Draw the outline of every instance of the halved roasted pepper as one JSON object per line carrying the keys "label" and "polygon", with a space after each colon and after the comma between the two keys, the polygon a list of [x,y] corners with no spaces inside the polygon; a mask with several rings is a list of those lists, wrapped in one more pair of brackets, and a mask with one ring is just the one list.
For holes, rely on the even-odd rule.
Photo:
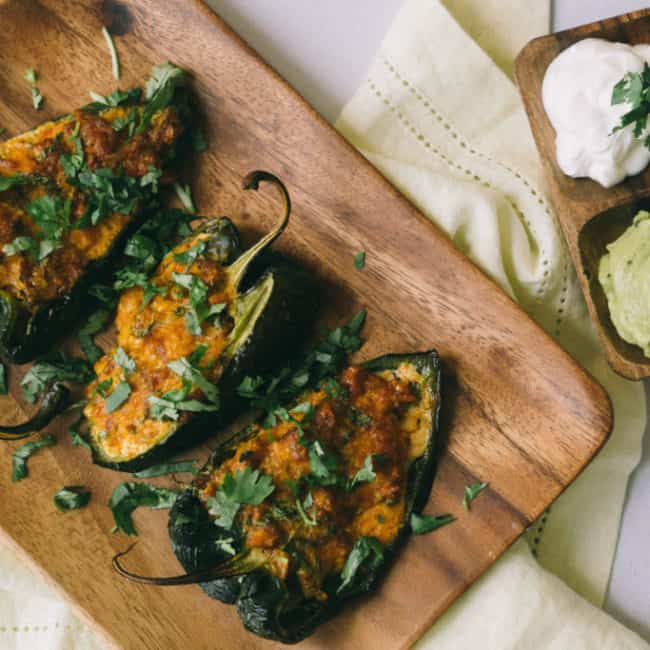
{"label": "halved roasted pepper", "polygon": [[327,379],[285,409],[277,409],[269,421],[252,425],[216,451],[194,480],[192,488],[178,496],[169,517],[169,533],[174,552],[188,574],[166,578],[147,578],[126,571],[117,555],[113,565],[123,576],[150,584],[171,585],[199,583],[208,596],[236,605],[244,626],[256,635],[292,644],[311,634],[316,626],[336,613],[350,598],[372,590],[409,532],[410,515],[424,507],[432,485],[437,447],[437,425],[440,400],[440,376],[438,356],[434,351],[419,354],[389,355],[344,370],[338,379]]}
{"label": "halved roasted pepper", "polygon": [[83,411],[91,427],[88,436],[96,463],[118,470],[135,471],[153,463],[215,431],[246,406],[236,389],[246,375],[262,373],[296,350],[314,316],[317,303],[317,290],[309,275],[286,262],[264,260],[264,251],[284,230],[290,214],[290,199],[280,180],[265,172],[252,172],[244,182],[245,189],[256,189],[261,181],[271,182],[281,190],[285,203],[279,223],[251,248],[240,254],[239,235],[230,220],[223,218],[209,221],[165,256],[147,286],[130,288],[120,296],[116,317],[117,347],[95,364],[97,379],[87,387],[88,403]]}
{"label": "halved roasted pepper", "polygon": [[48,351],[61,338],[68,334],[78,316],[89,286],[97,280],[132,229],[140,223],[156,198],[160,187],[170,180],[167,171],[189,116],[183,72],[169,63],[155,68],[148,83],[144,101],[140,101],[140,90],[120,91],[54,121],[0,144],[0,358],[13,363],[25,363]]}

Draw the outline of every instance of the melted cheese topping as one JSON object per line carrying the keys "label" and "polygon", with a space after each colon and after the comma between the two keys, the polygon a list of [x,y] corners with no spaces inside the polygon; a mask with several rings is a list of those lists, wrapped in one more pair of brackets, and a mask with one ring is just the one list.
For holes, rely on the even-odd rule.
{"label": "melted cheese topping", "polygon": [[47,123],[27,133],[0,144],[0,176],[23,174],[36,175],[47,179],[49,184],[24,184],[0,193],[0,287],[31,308],[67,293],[77,282],[91,262],[104,257],[134,217],[116,213],[109,215],[97,225],[71,230],[64,234],[61,246],[39,263],[27,252],[9,256],[2,253],[2,247],[20,236],[38,237],[38,228],[24,208],[32,201],[46,194],[72,200],[71,222],[83,217],[87,196],[68,183],[60,161],[61,155],[74,152],[73,134],[78,125],[88,167],[93,170],[99,167],[114,169],[122,167],[129,176],[143,176],[151,165],[161,167],[168,148],[178,137],[181,128],[173,109],[166,109],[155,114],[147,131],[128,140],[126,134],[113,131],[112,120],[126,115],[128,108],[118,107],[104,111],[98,115],[82,110],[56,121]]}
{"label": "melted cheese topping", "polygon": [[[185,313],[189,303],[187,291],[172,281],[172,273],[189,273],[201,279],[209,287],[208,304],[232,303],[232,291],[227,282],[227,276],[219,263],[208,259],[199,258],[188,268],[173,257],[196,245],[201,240],[209,238],[210,234],[202,233],[185,241],[165,257],[151,280],[153,285],[165,288],[165,293],[155,296],[149,304],[143,307],[143,288],[135,287],[124,292],[119,301],[116,319],[117,343],[136,362],[136,370],[125,377],[125,372],[114,360],[115,350],[99,359],[95,365],[97,379],[85,389],[89,400],[84,412],[90,424],[90,435],[107,456],[116,461],[129,460],[142,454],[171,435],[189,416],[182,413],[178,421],[152,419],[149,414],[149,397],[153,395],[160,397],[168,391],[182,388],[182,379],[167,367],[167,363],[192,354],[200,344],[208,347],[201,361],[204,376],[211,382],[217,382],[223,370],[222,356],[232,324],[232,319],[227,315],[216,323],[202,322],[202,335],[194,335],[186,328]],[[106,412],[105,399],[97,391],[97,385],[111,379],[113,389],[124,377],[132,388],[129,397],[118,409],[111,413]],[[187,398],[205,401],[201,393],[194,390]]]}
{"label": "melted cheese topping", "polygon": [[[397,370],[373,374],[358,366],[349,367],[340,378],[345,393],[337,398],[330,397],[322,390],[310,392],[302,398],[314,406],[314,416],[304,424],[305,436],[302,440],[294,423],[281,421],[269,429],[256,425],[252,436],[238,445],[232,458],[197,480],[200,498],[207,503],[223,483],[225,476],[251,467],[272,478],[275,489],[260,506],[241,506],[235,523],[244,533],[248,549],[263,549],[271,560],[266,567],[282,579],[295,572],[305,596],[325,600],[328,596],[321,588],[327,575],[340,573],[358,537],[371,536],[387,546],[395,539],[405,520],[405,503],[408,472],[412,461],[424,453],[431,434],[431,395],[425,380],[412,363],[402,363]],[[309,447],[315,442],[338,459],[336,474],[348,483],[364,465],[368,456],[373,458],[374,480],[359,483],[350,490],[338,486],[308,485],[310,472]],[[313,521],[310,525],[301,516],[295,503],[301,501],[306,516]],[[303,422],[304,415],[295,411],[292,416]],[[311,494],[311,504],[303,505],[307,494]],[[296,482],[302,482],[302,487],[296,493]]]}

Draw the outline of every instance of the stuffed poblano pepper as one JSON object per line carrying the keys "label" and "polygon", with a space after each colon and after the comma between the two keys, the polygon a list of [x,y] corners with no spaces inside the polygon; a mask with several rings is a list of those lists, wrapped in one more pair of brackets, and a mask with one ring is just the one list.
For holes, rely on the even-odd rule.
{"label": "stuffed poblano pepper", "polygon": [[116,92],[68,115],[0,144],[0,358],[13,363],[25,363],[48,351],[75,323],[88,289],[119,250],[130,229],[140,223],[156,198],[161,186],[170,180],[168,170],[189,115],[183,72],[169,63],[154,68],[142,99],[140,89]]}
{"label": "stuffed poblano pepper", "polygon": [[245,628],[258,635],[288,643],[297,642],[311,634],[316,626],[336,613],[350,598],[372,590],[409,532],[410,515],[423,507],[431,490],[435,463],[440,378],[438,357],[434,351],[420,354],[390,355],[344,370],[338,379],[328,379],[262,423],[252,425],[216,451],[188,490],[178,497],[169,516],[169,532],[173,549],[188,574],[166,578],[147,578],[126,571],[117,555],[113,565],[124,576],[149,584],[172,585],[199,583],[208,596],[236,605]]}
{"label": "stuffed poblano pepper", "polygon": [[89,425],[88,437],[96,463],[118,470],[134,472],[166,457],[173,451],[191,445],[211,433],[246,408],[236,389],[246,375],[262,373],[296,350],[316,312],[317,296],[315,284],[305,272],[276,258],[267,257],[266,249],[284,230],[290,214],[290,199],[280,180],[265,172],[252,172],[244,182],[245,189],[257,189],[260,182],[270,182],[281,190],[285,204],[279,224],[243,254],[236,229],[227,218],[209,220],[168,253],[147,283],[126,290],[119,299],[116,318],[117,346],[95,363],[96,380],[86,387],[88,403],[83,410]]}

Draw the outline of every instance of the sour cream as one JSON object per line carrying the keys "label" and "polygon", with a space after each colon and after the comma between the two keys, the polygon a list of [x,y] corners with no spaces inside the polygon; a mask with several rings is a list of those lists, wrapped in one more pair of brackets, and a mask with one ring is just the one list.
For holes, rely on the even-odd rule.
{"label": "sour cream", "polygon": [[563,172],[572,177],[590,177],[608,189],[630,176],[638,174],[650,163],[650,152],[633,133],[633,124],[612,134],[622,115],[631,109],[627,104],[611,105],[613,87],[628,73],[641,73],[646,62],[650,63],[650,45],[635,46],[598,39],[585,39],[566,49],[551,62],[545,74],[542,91],[545,110],[556,132],[557,161]]}

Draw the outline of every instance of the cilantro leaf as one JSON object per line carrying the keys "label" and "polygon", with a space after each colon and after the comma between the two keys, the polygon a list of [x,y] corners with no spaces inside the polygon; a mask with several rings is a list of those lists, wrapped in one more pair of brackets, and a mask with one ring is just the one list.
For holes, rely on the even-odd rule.
{"label": "cilantro leaf", "polygon": [[[630,107],[629,111],[623,114],[618,125],[613,129],[612,134],[634,123],[634,136],[640,138],[646,129],[648,117],[650,113],[650,66],[645,62],[643,71],[639,73],[627,73],[613,88],[611,100],[612,105],[626,104]],[[643,143],[650,147],[650,137]]]}
{"label": "cilantro leaf", "polygon": [[183,85],[185,80],[185,74],[181,69],[168,62],[167,63],[153,67],[151,77],[147,82],[145,86],[145,96],[147,103],[142,112],[141,119],[141,123],[137,130],[138,133],[145,131],[149,124],[153,116],[156,112],[165,108],[172,102],[177,88]]}
{"label": "cilantro leaf", "polygon": [[80,446],[85,448],[91,450],[90,444],[85,440],[81,434],[78,429],[79,425],[84,421],[84,417],[82,414],[74,423],[69,426],[68,431],[71,437],[72,443],[75,446]]}
{"label": "cilantro leaf", "polygon": [[111,413],[118,409],[128,398],[132,391],[130,385],[124,381],[120,381],[115,388],[105,399],[105,408],[107,413]]}
{"label": "cilantro leaf", "polygon": [[382,544],[376,538],[362,536],[357,539],[348,557],[341,573],[341,577],[342,581],[337,590],[337,594],[344,592],[350,585],[364,563],[368,569],[374,569],[381,565],[384,555]]}
{"label": "cilantro leaf", "polygon": [[91,496],[91,492],[78,485],[65,486],[56,493],[53,498],[54,504],[60,512],[65,512],[84,507],[89,501]]}
{"label": "cilantro leaf", "polygon": [[419,515],[412,512],[410,519],[410,526],[413,533],[417,535],[427,533],[456,521],[456,518],[450,514],[446,514],[434,516],[426,515]]}
{"label": "cilantro leaf", "polygon": [[465,487],[463,501],[463,506],[466,510],[470,510],[470,504],[484,489],[488,487],[488,483],[480,482]]}
{"label": "cilantro leaf", "polygon": [[216,517],[215,524],[227,529],[231,528],[240,506],[244,504],[257,505],[261,504],[275,489],[271,477],[263,474],[258,470],[252,470],[248,465],[243,471],[237,470],[235,474],[226,474],[222,484],[213,497],[208,500],[209,512]]}
{"label": "cilantro leaf", "polygon": [[122,347],[118,346],[115,350],[114,355],[114,359],[118,366],[119,366],[127,373],[133,373],[136,369],[136,364],[134,360],[128,355]]}
{"label": "cilantro leaf", "polygon": [[361,270],[365,267],[365,263],[366,255],[365,251],[360,251],[355,255],[354,260],[354,265],[356,269]]}
{"label": "cilantro leaf", "polygon": [[209,382],[203,375],[201,370],[191,365],[184,356],[179,359],[168,363],[167,366],[176,374],[188,382],[200,389],[209,401],[214,405],[219,406],[219,390],[217,386]]}
{"label": "cilantro leaf", "polygon": [[23,77],[29,84],[34,85],[37,83],[37,73],[35,69],[33,68],[28,68],[25,72]]}
{"label": "cilantro leaf", "polygon": [[265,426],[272,426],[277,414],[279,405],[297,397],[307,386],[316,386],[320,382],[338,372],[346,360],[348,353],[357,350],[361,345],[360,331],[365,321],[366,311],[360,311],[346,325],[324,332],[321,342],[315,347],[296,359],[294,363],[264,377],[245,377],[237,388],[238,394],[249,402],[253,409],[262,409],[267,415]]}
{"label": "cilantro leaf", "polygon": [[193,200],[192,195],[191,189],[189,185],[182,185],[178,183],[174,185],[174,189],[178,197],[186,212],[192,214],[196,214],[196,208]]}
{"label": "cilantro leaf", "polygon": [[373,455],[367,455],[364,461],[364,466],[356,472],[355,476],[351,479],[349,487],[350,490],[360,483],[365,482],[370,482],[375,480],[376,474],[373,469]]}
{"label": "cilantro leaf", "polygon": [[80,345],[89,362],[93,364],[102,356],[103,352],[94,342],[93,335],[101,331],[106,326],[111,314],[109,310],[102,308],[92,313],[88,318],[85,324],[80,328],[78,337]]}
{"label": "cilantro leaf", "polygon": [[115,530],[120,530],[129,535],[137,535],[131,516],[134,510],[141,506],[145,506],[154,509],[163,509],[172,507],[179,493],[178,491],[162,488],[158,488],[145,483],[124,482],[115,487],[111,495],[108,504],[112,511],[115,523]]}
{"label": "cilantro leaf", "polygon": [[38,111],[41,107],[44,99],[40,92],[38,88],[34,86],[31,88],[32,102],[34,109]]}
{"label": "cilantro leaf", "polygon": [[56,439],[51,435],[47,434],[38,440],[28,442],[15,449],[12,456],[12,481],[18,481],[23,479],[28,476],[28,472],[27,461],[31,455],[39,449],[48,446],[52,446],[56,444]]}

